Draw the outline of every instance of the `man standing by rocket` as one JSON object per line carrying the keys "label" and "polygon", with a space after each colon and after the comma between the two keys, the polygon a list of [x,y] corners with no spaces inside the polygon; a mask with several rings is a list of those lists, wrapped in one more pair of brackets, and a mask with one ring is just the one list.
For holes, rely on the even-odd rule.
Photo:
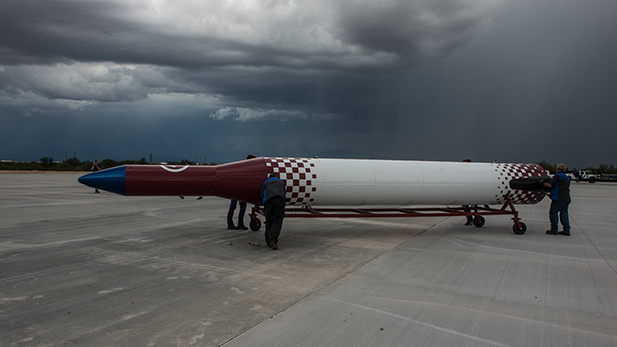
{"label": "man standing by rocket", "polygon": [[285,185],[283,181],[276,176],[278,175],[272,172],[267,180],[263,183],[261,195],[266,212],[265,231],[265,240],[267,245],[272,249],[277,250],[278,237],[280,233],[285,213]]}
{"label": "man standing by rocket", "polygon": [[[552,188],[550,195],[551,199],[551,203],[549,215],[551,229],[546,231],[547,234],[558,234],[566,236],[570,236],[570,229],[568,207],[571,201],[570,192],[570,179],[565,174],[566,168],[565,164],[561,163],[556,166],[556,173],[549,182],[542,182],[545,187]],[[564,230],[558,233],[558,224],[560,220]]]}

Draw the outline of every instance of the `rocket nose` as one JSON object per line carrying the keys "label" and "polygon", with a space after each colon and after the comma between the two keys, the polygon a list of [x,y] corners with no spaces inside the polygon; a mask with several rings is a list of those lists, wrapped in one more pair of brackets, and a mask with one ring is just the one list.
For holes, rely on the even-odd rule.
{"label": "rocket nose", "polygon": [[121,166],[87,174],[78,178],[78,182],[90,187],[107,191],[122,195],[126,195],[126,166]]}

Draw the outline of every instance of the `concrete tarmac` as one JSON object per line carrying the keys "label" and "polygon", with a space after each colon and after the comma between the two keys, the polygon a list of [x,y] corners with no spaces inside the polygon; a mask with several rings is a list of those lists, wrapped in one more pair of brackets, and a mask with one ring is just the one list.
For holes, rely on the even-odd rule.
{"label": "concrete tarmac", "polygon": [[263,246],[263,231],[226,230],[227,201],[220,198],[124,197],[104,192],[98,194],[78,183],[76,174],[0,174],[0,346],[441,346],[613,346],[617,345],[617,185],[606,183],[572,183],[571,237],[546,235],[548,199],[535,206],[516,205],[529,230],[523,235],[514,235],[509,216],[489,216],[484,227],[463,226],[463,218],[320,219],[285,219],[278,252]]}

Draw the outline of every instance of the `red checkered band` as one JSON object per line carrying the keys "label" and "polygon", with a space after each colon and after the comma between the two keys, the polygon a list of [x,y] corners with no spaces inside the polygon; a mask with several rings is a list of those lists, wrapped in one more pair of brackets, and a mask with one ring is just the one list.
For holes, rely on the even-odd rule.
{"label": "red checkered band", "polygon": [[268,175],[272,173],[277,173],[280,179],[284,181],[286,186],[286,205],[310,205],[314,200],[310,195],[316,191],[316,187],[312,184],[317,177],[313,169],[315,166],[309,159],[297,158],[265,158],[268,171]]}
{"label": "red checkered band", "polygon": [[497,175],[499,194],[495,195],[495,199],[494,204],[500,204],[505,202],[505,197],[508,193],[515,204],[534,204],[540,202],[546,193],[517,190],[511,189],[509,185],[510,180],[522,178],[537,177],[546,175],[545,170],[540,166],[536,164],[494,164]]}

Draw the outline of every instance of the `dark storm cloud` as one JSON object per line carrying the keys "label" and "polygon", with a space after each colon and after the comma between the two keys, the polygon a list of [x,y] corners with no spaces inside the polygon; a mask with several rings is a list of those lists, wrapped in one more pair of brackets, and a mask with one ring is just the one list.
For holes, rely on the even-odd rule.
{"label": "dark storm cloud", "polygon": [[473,41],[476,28],[489,18],[493,7],[483,8],[481,2],[467,2],[451,0],[441,1],[389,1],[369,3],[362,6],[353,6],[353,2],[342,2],[339,8],[340,25],[338,37],[351,44],[360,46],[368,50],[392,53],[406,59],[415,59],[428,55],[444,55]]}
{"label": "dark storm cloud", "polygon": [[[142,20],[136,16],[126,15],[139,11],[138,2],[116,2],[112,1],[82,2],[62,0],[46,1],[11,1],[3,4],[3,10],[0,15],[0,40],[4,54],[0,58],[0,63],[8,65],[64,63],[73,61],[88,62],[99,62],[108,61],[119,63],[154,65],[167,67],[200,68],[225,65],[268,66],[273,65],[294,65],[293,58],[300,59],[301,55],[270,45],[258,45],[223,36],[221,40],[206,32],[202,33],[176,30],[166,30],[177,25],[173,22],[158,23],[146,17]],[[147,6],[147,1],[141,5]]]}
{"label": "dark storm cloud", "polygon": [[[317,155],[410,159],[534,160],[567,161],[563,157],[616,163],[601,143],[617,125],[614,117],[617,107],[612,91],[617,88],[617,25],[615,19],[617,2],[606,0],[524,0],[508,2],[501,0],[296,0],[221,1],[217,0],[107,0],[93,1],[61,0],[3,1],[0,13],[0,114],[4,126],[0,130],[0,157],[16,143],[45,149],[97,145],[97,157],[112,147],[119,156],[123,148],[162,152],[202,149],[230,159],[244,158],[248,148],[266,155]],[[556,136],[587,144],[585,152],[567,151],[554,144]],[[11,126],[37,128],[36,135],[11,131]],[[117,136],[99,136],[100,143],[82,135],[99,131]],[[277,133],[276,137],[264,138],[263,133]]]}
{"label": "dark storm cloud", "polygon": [[[4,1],[0,18],[0,64],[6,66],[0,75],[0,99],[13,106],[26,108],[32,99],[40,98],[34,111],[39,111],[47,101],[54,110],[54,104],[66,103],[67,110],[79,105],[99,104],[111,101],[141,100],[155,93],[180,93],[216,95],[222,103],[221,107],[253,107],[266,110],[272,107],[284,118],[313,112],[314,91],[307,91],[305,86],[318,84],[322,95],[332,96],[318,107],[320,115],[343,112],[333,100],[344,99],[340,86],[371,82],[371,75],[394,71],[432,55],[443,55],[472,41],[474,32],[495,6],[479,6],[473,2],[450,0],[409,2],[405,1],[386,1],[376,5],[369,1],[298,1],[257,1],[243,5],[213,1],[187,1],[183,2],[34,0],[30,1]],[[52,89],[46,79],[73,73],[70,81],[57,80]],[[284,112],[289,106],[289,114],[285,117]]]}
{"label": "dark storm cloud", "polygon": [[[38,64],[46,64],[84,59],[85,57],[106,54],[110,47],[100,47],[108,38],[116,36],[120,44],[123,39],[123,33],[138,30],[138,26],[119,20],[112,15],[128,10],[116,3],[103,2],[50,1],[38,1],[26,2],[9,0],[3,2],[3,10],[0,14],[0,40],[4,53],[0,62],[7,65]],[[123,47],[114,47],[114,53]]]}

